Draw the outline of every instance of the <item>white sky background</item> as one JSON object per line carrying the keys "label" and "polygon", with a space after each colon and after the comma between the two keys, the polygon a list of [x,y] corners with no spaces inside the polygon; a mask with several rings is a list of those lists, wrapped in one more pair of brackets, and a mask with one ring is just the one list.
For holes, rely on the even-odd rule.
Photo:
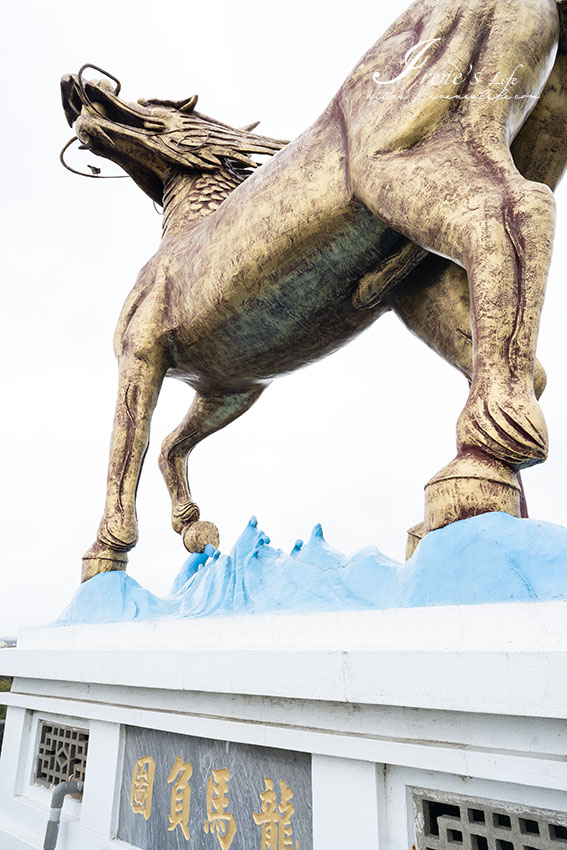
{"label": "white sky background", "polygon": [[[329,3],[292,0],[280,5],[252,2],[181,3],[177,0],[81,3],[60,0],[56,4],[34,1],[4,8],[3,83],[3,301],[2,330],[5,404],[2,419],[2,576],[0,588],[0,635],[14,633],[19,626],[49,622],[66,606],[78,586],[82,555],[94,539],[102,510],[116,383],[112,338],[119,312],[140,268],[159,245],[161,221],[146,196],[129,180],[98,182],[69,174],[58,163],[59,148],[71,135],[60,105],[59,78],[90,60],[121,78],[125,100],[147,97],[181,98],[198,92],[201,111],[238,126],[261,118],[260,133],[292,139],[317,118],[357,60],[406,6],[405,1]],[[408,528],[422,518],[424,483],[455,455],[455,422],[467,396],[465,380],[406,331],[390,314],[345,349],[317,364],[274,383],[250,412],[196,449],[190,463],[190,483],[204,518],[218,523],[223,551],[229,550],[253,512],[275,546],[289,549],[320,520],[329,544],[347,553],[372,544],[401,560]],[[564,480],[567,452],[564,362],[567,355],[565,269],[565,190],[559,190],[558,232],[538,352],[550,379],[543,403],[551,435],[551,455],[548,463],[524,474],[532,517],[563,523],[567,517]],[[186,556],[180,537],[171,530],[169,498],[156,465],[160,441],[179,423],[192,398],[184,384],[166,380],[154,419],[152,439],[139,490],[140,542],[130,555],[129,573],[152,591],[165,594]],[[87,152],[68,157],[75,164],[105,164]]]}

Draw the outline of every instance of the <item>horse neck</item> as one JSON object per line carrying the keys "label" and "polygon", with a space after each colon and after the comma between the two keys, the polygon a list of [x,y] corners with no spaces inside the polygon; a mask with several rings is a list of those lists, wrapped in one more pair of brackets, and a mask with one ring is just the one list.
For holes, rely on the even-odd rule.
{"label": "horse neck", "polygon": [[224,169],[207,172],[184,172],[171,168],[165,178],[163,197],[163,237],[182,232],[212,213],[242,180],[235,174]]}

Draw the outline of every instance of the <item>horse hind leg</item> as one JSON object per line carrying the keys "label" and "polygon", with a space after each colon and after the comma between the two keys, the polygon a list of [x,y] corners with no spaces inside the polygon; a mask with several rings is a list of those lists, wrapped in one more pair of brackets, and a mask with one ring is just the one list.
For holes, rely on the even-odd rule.
{"label": "horse hind leg", "polygon": [[213,523],[199,521],[200,511],[191,494],[187,473],[187,463],[189,455],[195,446],[206,437],[220,430],[248,410],[261,394],[264,388],[256,386],[240,393],[214,394],[197,393],[188,413],[182,422],[163,442],[159,460],[159,466],[166,483],[172,502],[172,525],[174,530],[182,536],[185,547],[191,552],[202,552],[208,543],[218,548],[219,540],[218,530]]}
{"label": "horse hind leg", "polygon": [[[427,259],[405,279],[391,300],[391,307],[408,329],[465,376],[470,383],[473,375],[473,349],[469,287],[466,271],[455,263],[438,256],[430,255]],[[423,521],[409,529],[406,551],[406,559],[410,557],[425,533],[425,526]],[[534,393],[538,400],[546,387],[546,373],[540,362],[536,360],[534,374]],[[528,512],[519,473],[518,475],[521,491],[520,507],[522,516],[527,518]]]}
{"label": "horse hind leg", "polygon": [[469,216],[466,241],[460,256],[467,270],[471,296],[472,327],[474,346],[472,383],[468,400],[457,424],[457,459],[434,477],[426,489],[426,526],[430,531],[455,520],[486,511],[503,510],[518,516],[521,512],[521,488],[515,472],[547,459],[548,441],[545,421],[534,392],[535,355],[540,316],[551,255],[551,246],[554,229],[554,200],[549,187],[523,180],[517,173],[511,175],[499,197],[491,191],[482,199],[477,213]]}
{"label": "horse hind leg", "polygon": [[[356,195],[389,225],[426,249],[451,258],[466,268],[471,295],[471,312],[474,349],[471,392],[457,425],[457,458],[431,482],[426,492],[426,526],[428,531],[467,516],[498,509],[519,515],[520,491],[516,476],[517,470],[545,460],[547,452],[547,434],[544,420],[533,390],[536,342],[554,231],[554,197],[547,186],[525,180],[515,168],[508,149],[503,144],[481,153],[467,152],[457,130],[452,138],[449,131],[445,146],[428,145],[416,152],[365,162],[354,182]],[[459,151],[459,171],[449,167],[449,151]]]}

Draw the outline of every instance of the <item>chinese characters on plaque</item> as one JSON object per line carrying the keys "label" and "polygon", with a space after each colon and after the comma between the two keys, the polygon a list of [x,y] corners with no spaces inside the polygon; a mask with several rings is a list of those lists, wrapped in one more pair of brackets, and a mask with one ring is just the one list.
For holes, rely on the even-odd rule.
{"label": "chinese characters on plaque", "polygon": [[171,733],[128,727],[126,731],[125,756],[118,837],[146,850],[167,850],[184,846],[192,850],[312,850],[311,803],[311,763],[307,754],[184,736]]}
{"label": "chinese characters on plaque", "polygon": [[145,757],[137,760],[134,767],[134,771],[131,789],[131,805],[133,813],[142,814],[147,821],[151,814],[152,797],[155,768],[155,762],[153,758],[149,757]]}
{"label": "chinese characters on plaque", "polygon": [[[262,850],[300,850],[298,841],[294,845],[291,819],[296,810],[291,803],[294,794],[282,779],[281,784],[281,795],[279,806],[272,779],[265,777],[265,789],[260,793],[261,811],[251,813],[256,826],[261,826],[261,836],[259,846]],[[229,770],[225,768],[212,771],[207,784],[207,818],[204,822],[204,832],[216,835],[221,850],[229,850],[237,831],[237,827],[233,814],[227,811],[229,805],[228,796]],[[173,783],[168,831],[172,831],[179,827],[186,841],[190,841],[189,820],[190,811],[192,766],[178,755],[167,782]],[[146,820],[150,817],[155,769],[155,761],[151,756],[136,760],[132,774],[131,805],[133,813],[143,815]]]}
{"label": "chinese characters on plaque", "polygon": [[184,763],[182,758],[178,756],[168,779],[168,783],[173,783],[171,799],[171,810],[169,816],[169,832],[179,826],[186,840],[189,841],[190,835],[188,826],[190,807],[191,788],[189,784],[192,774],[192,766],[189,762]]}
{"label": "chinese characters on plaque", "polygon": [[[256,825],[262,825],[261,842],[261,850],[286,850],[293,847],[293,830],[291,824],[291,818],[295,811],[291,803],[293,795],[292,790],[281,780],[281,801],[278,806],[277,797],[273,789],[274,784],[271,779],[265,778],[265,789],[260,795],[262,802],[262,811],[258,813],[254,812],[253,817]],[[299,850],[298,842],[295,842],[295,850]]]}
{"label": "chinese characters on plaque", "polygon": [[229,769],[212,770],[212,776],[208,778],[207,791],[207,819],[204,823],[204,833],[216,834],[222,850],[229,850],[237,830],[233,814],[227,811],[229,805],[228,798],[228,784],[230,777]]}

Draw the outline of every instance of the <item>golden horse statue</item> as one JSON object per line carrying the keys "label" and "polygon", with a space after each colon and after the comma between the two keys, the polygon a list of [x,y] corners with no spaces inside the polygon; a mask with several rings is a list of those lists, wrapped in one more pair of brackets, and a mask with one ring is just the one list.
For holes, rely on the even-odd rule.
{"label": "golden horse statue", "polygon": [[[119,81],[86,82],[82,72],[61,80],[65,115],[85,148],[120,165],[164,211],[162,244],[141,272],[123,308],[114,340],[119,364],[119,387],[111,448],[106,506],[96,541],[83,558],[83,581],[102,571],[126,568],[127,552],[137,543],[136,487],[148,441],[152,413],[166,374],[188,383],[197,393],[184,421],[163,443],[159,463],[172,499],[172,524],[190,551],[202,551],[207,543],[219,544],[214,523],[201,521],[187,479],[187,457],[197,443],[245,413],[275,376],[290,372],[335,350],[391,308],[414,332],[471,380],[470,395],[457,423],[457,456],[426,485],[425,522],[414,538],[459,519],[496,509],[522,516],[523,502],[518,471],[547,458],[546,425],[538,402],[546,377],[535,358],[537,334],[552,248],[555,215],[553,193],[567,162],[567,0],[417,0],[361,59],[321,117],[298,138],[288,144],[226,125],[195,111],[196,96],[184,102],[149,100],[131,104],[119,99]],[[257,154],[273,155],[255,170]]]}

